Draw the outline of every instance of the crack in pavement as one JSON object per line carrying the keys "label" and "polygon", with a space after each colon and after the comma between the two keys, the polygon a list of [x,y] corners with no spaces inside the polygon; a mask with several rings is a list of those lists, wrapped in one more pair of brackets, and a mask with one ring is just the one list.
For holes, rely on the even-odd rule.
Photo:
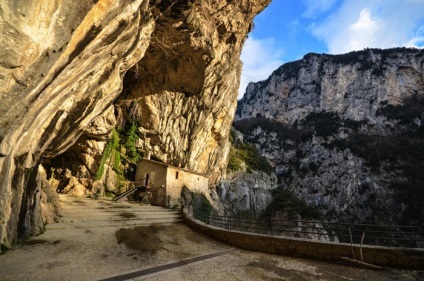
{"label": "crack in pavement", "polygon": [[190,258],[179,261],[158,266],[141,270],[135,271],[128,273],[104,279],[98,281],[121,281],[130,280],[134,278],[147,277],[167,270],[185,266],[194,264],[203,261],[211,259],[236,252],[240,249],[228,249],[222,251]]}

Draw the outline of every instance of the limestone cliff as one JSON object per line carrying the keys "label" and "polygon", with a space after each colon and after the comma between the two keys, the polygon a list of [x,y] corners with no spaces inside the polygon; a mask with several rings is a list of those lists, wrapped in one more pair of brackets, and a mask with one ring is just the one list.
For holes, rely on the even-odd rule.
{"label": "limestone cliff", "polygon": [[225,166],[229,147],[227,141],[229,128],[235,108],[240,69],[239,54],[253,17],[268,4],[269,0],[214,1],[122,0],[42,1],[38,0],[24,1],[6,0],[0,4],[0,116],[0,243],[10,245],[18,237],[18,225],[22,227],[21,235],[32,234],[40,227],[40,222],[31,218],[37,215],[40,198],[34,195],[40,187],[31,183],[36,181],[35,167],[68,150],[75,142],[84,143],[80,157],[85,157],[86,171],[80,171],[90,175],[95,163],[84,151],[93,150],[101,151],[104,144],[94,144],[91,139],[98,139],[97,134],[83,133],[110,108],[114,100],[121,94],[121,99],[136,99],[143,109],[142,132],[145,147],[162,160],[211,175],[212,182],[219,178]]}
{"label": "limestone cliff", "polygon": [[246,92],[237,109],[236,120],[254,117],[264,117],[288,124],[292,124],[304,118],[311,113],[324,111],[337,113],[340,117],[357,121],[366,120],[377,126],[382,125],[383,119],[378,117],[378,110],[385,104],[397,105],[402,103],[402,99],[424,89],[423,64],[423,50],[402,48],[385,50],[373,49],[349,53],[344,55],[330,55],[308,54],[301,60],[288,63],[283,65],[271,74],[267,80],[256,83],[249,83]]}
{"label": "limestone cliff", "polygon": [[403,223],[422,224],[424,212],[421,202],[424,198],[423,182],[421,172],[423,160],[423,149],[424,75],[424,50],[399,48],[386,50],[371,49],[337,56],[308,54],[301,60],[283,65],[265,81],[250,84],[237,110],[235,127],[244,133],[244,141],[255,145],[275,169],[279,179],[279,188],[292,192],[299,198],[320,211],[325,219],[377,223]]}

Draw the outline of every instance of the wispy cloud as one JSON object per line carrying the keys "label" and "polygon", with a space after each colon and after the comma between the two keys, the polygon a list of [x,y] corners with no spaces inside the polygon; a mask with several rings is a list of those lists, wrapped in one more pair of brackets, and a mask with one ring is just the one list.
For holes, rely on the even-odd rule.
{"label": "wispy cloud", "polygon": [[424,1],[420,0],[405,0],[401,2],[394,0],[387,0],[383,1],[373,0],[345,0],[338,8],[327,16],[324,20],[314,22],[311,26],[311,30],[314,35],[325,42],[330,53],[343,53],[368,47],[385,48],[403,46],[411,46],[418,47],[423,46],[423,42],[424,32],[418,23],[424,21]]}
{"label": "wispy cloud", "polygon": [[283,63],[281,57],[283,52],[281,48],[278,47],[274,39],[269,38],[267,39],[256,39],[251,36],[246,41],[241,55],[241,59],[243,63],[243,67],[239,92],[239,98],[242,97],[249,82],[257,82],[265,79],[276,69]]}
{"label": "wispy cloud", "polygon": [[415,47],[424,48],[424,24],[417,29],[417,30],[414,36],[407,42],[406,46],[409,47]]}
{"label": "wispy cloud", "polygon": [[316,18],[320,16],[323,13],[328,11],[336,4],[337,0],[303,0],[303,2],[306,7],[306,8],[302,16],[308,18]]}

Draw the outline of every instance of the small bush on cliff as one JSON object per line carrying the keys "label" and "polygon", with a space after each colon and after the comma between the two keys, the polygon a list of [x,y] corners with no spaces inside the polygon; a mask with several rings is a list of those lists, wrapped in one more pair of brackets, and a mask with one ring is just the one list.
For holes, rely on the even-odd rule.
{"label": "small bush on cliff", "polygon": [[230,151],[229,159],[229,163],[227,167],[229,170],[234,171],[242,170],[243,166],[246,166],[246,171],[250,173],[254,170],[262,171],[270,175],[273,170],[269,163],[267,161],[265,157],[261,156],[257,149],[253,145],[247,144],[234,144]]}
{"label": "small bush on cliff", "polygon": [[126,123],[126,125],[118,130],[113,129],[111,138],[108,142],[104,150],[98,169],[96,173],[96,180],[100,180],[104,173],[104,165],[107,163],[112,166],[113,170],[124,180],[123,162],[128,161],[133,163],[137,163],[143,156],[143,154],[137,150],[135,145],[138,138],[137,131],[138,126],[137,123]]}
{"label": "small bush on cliff", "polygon": [[138,150],[135,145],[136,145],[136,140],[139,138],[137,132],[138,128],[138,124],[139,123],[135,122],[134,123],[126,124],[123,129],[120,130],[121,139],[123,140],[123,144],[121,144],[125,147],[126,155],[133,163],[137,163],[143,156]]}
{"label": "small bush on cliff", "polygon": [[112,132],[112,137],[108,142],[104,150],[102,157],[100,161],[99,166],[96,172],[96,180],[100,180],[102,177],[104,173],[104,167],[106,163],[106,162],[111,156],[115,157],[119,143],[119,136],[118,132],[114,129]]}
{"label": "small bush on cliff", "polygon": [[321,215],[318,208],[310,206],[303,200],[296,196],[292,191],[285,189],[281,188],[277,188],[272,191],[273,199],[272,203],[268,206],[263,215],[263,217],[272,217],[276,214],[280,212],[284,212],[288,215],[289,219],[298,219],[299,214],[302,219],[320,219]]}
{"label": "small bush on cliff", "polygon": [[385,116],[389,119],[395,119],[400,120],[402,124],[406,124],[411,122],[415,118],[421,118],[424,111],[424,94],[419,94],[421,95],[416,94],[403,100],[403,105],[397,106],[392,105],[388,104],[382,104],[384,107],[378,111],[378,113]]}
{"label": "small bush on cliff", "polygon": [[340,117],[336,113],[330,112],[320,112],[318,113],[310,113],[305,119],[303,123],[307,125],[313,126],[315,130],[317,136],[327,137],[336,134],[339,130],[342,124]]}

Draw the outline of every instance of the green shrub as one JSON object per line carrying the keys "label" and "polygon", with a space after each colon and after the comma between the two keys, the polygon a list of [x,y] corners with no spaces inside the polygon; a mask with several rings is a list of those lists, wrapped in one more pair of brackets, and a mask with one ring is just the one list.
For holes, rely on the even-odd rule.
{"label": "green shrub", "polygon": [[137,133],[138,127],[138,122],[128,124],[123,128],[125,129],[120,131],[121,137],[122,140],[123,138],[123,146],[125,147],[126,151],[126,155],[133,163],[137,163],[143,156],[142,153],[139,152],[135,146],[137,138],[138,139],[139,138]]}
{"label": "green shrub", "polygon": [[272,190],[273,200],[264,212],[263,217],[270,217],[274,216],[277,212],[286,212],[290,219],[296,219],[299,214],[302,219],[320,219],[321,215],[317,207],[313,207],[308,205],[305,201],[296,196],[292,191],[286,189],[280,188]]}
{"label": "green shrub", "polygon": [[233,171],[237,171],[242,170],[243,166],[243,161],[239,158],[237,156],[237,150],[233,147],[231,147],[230,150],[229,156],[229,160],[228,164],[227,169]]}
{"label": "green shrub", "polygon": [[246,167],[247,172],[251,173],[254,170],[262,171],[270,175],[273,171],[273,169],[267,161],[265,157],[261,156],[257,149],[253,145],[247,144],[234,144],[230,151],[228,169],[233,171],[237,171],[242,169],[244,163]]}
{"label": "green shrub", "polygon": [[318,113],[311,113],[304,119],[303,124],[306,125],[310,125],[314,127],[317,136],[327,137],[338,133],[340,128],[342,125],[342,121],[336,113],[332,112],[320,112]]}
{"label": "green shrub", "polygon": [[96,173],[96,180],[100,180],[104,173],[104,166],[107,161],[112,164],[114,171],[119,175],[124,176],[123,164],[127,161],[134,163],[137,163],[144,155],[136,149],[135,144],[138,138],[137,131],[138,126],[137,123],[126,123],[126,125],[118,130],[113,129],[111,138],[108,142],[104,150],[98,169]]}
{"label": "green shrub", "polygon": [[396,106],[385,103],[383,108],[378,111],[377,113],[385,116],[389,119],[395,119],[399,120],[404,124],[410,123],[414,118],[421,118],[424,111],[424,94],[416,94],[403,100],[403,105]]}
{"label": "green shrub", "polygon": [[112,155],[115,156],[119,143],[119,135],[118,133],[114,128],[112,132],[112,137],[108,142],[105,148],[101,159],[99,165],[98,169],[96,173],[96,180],[100,180],[102,177],[104,173],[104,166],[106,162]]}

